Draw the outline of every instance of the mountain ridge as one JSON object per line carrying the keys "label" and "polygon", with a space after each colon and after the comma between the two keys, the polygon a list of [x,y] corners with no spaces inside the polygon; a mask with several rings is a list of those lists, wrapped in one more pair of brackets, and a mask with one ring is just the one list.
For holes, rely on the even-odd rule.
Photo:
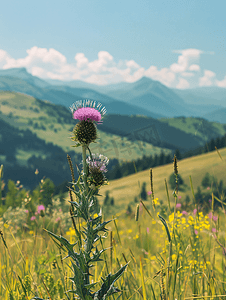
{"label": "mountain ridge", "polygon": [[[15,69],[0,70],[0,89],[21,92],[35,97],[39,99],[50,101],[55,104],[60,104],[68,107],[74,102],[81,99],[88,98],[91,100],[103,102],[103,105],[108,106],[107,112],[128,115],[135,114],[151,116],[157,119],[164,117],[174,117],[183,116],[188,117],[192,116],[197,117],[203,117],[209,120],[222,123],[226,118],[226,110],[219,111],[222,107],[226,106],[223,94],[225,90],[215,88],[214,91],[219,91],[216,97],[218,99],[208,97],[209,94],[203,93],[203,98],[199,95],[195,95],[193,90],[177,90],[168,88],[161,83],[146,77],[144,77],[133,83],[122,83],[105,86],[97,86],[79,81],[72,81],[68,83],[57,81],[53,81],[59,85],[54,85],[48,82],[28,73],[25,68],[13,68]],[[219,110],[215,115],[212,112]],[[203,104],[205,100],[208,104]]]}

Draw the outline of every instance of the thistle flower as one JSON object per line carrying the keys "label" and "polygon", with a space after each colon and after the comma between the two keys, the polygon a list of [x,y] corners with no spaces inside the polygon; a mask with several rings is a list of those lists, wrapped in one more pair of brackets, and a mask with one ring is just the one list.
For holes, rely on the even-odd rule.
{"label": "thistle flower", "polygon": [[100,123],[101,119],[106,112],[106,110],[104,106],[103,108],[101,103],[98,103],[96,107],[96,101],[84,100],[79,100],[70,106],[73,116],[74,119],[78,119],[80,122],[73,128],[74,137],[71,138],[76,142],[77,142],[77,146],[82,145],[89,145],[90,143],[95,141],[97,137],[96,127],[94,123],[95,122],[96,122]]}
{"label": "thistle flower", "polygon": [[45,209],[44,205],[39,205],[37,209],[38,214],[40,214],[40,212],[45,210]]}
{"label": "thistle flower", "polygon": [[103,105],[99,102],[96,107],[96,101],[84,100],[78,100],[70,106],[70,108],[73,114],[73,118],[78,120],[81,121],[85,120],[100,122],[101,119],[106,112],[106,108],[104,107],[101,106]]}
{"label": "thistle flower", "polygon": [[99,186],[104,184],[105,181],[107,181],[105,176],[104,175],[107,171],[106,165],[108,164],[109,160],[108,158],[100,154],[92,154],[92,157],[89,156],[86,160],[88,167],[88,178],[91,184],[94,184],[95,186]]}

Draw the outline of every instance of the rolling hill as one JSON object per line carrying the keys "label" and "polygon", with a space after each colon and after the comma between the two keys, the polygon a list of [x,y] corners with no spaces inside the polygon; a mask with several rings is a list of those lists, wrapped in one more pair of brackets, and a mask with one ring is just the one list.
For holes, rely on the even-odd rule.
{"label": "rolling hill", "polygon": [[[66,158],[66,153],[71,153],[75,163],[79,164],[81,158],[80,149],[71,147],[70,133],[77,122],[72,119],[70,110],[61,105],[55,105],[47,101],[42,101],[20,93],[0,91],[0,96],[0,140],[1,149],[0,158],[0,163],[4,165],[5,170],[4,172],[7,179],[11,178],[16,181],[23,180],[25,185],[31,186],[40,177],[47,176],[53,180],[56,185],[65,180],[65,175],[70,181],[70,175]],[[211,123],[203,119],[189,118],[177,118],[156,120],[150,117],[136,116],[107,115],[104,119],[104,123],[98,126],[99,139],[97,144],[91,144],[91,152],[101,153],[110,158],[110,169],[119,162],[136,160],[144,155],[148,156],[158,154],[162,151],[166,154],[172,153],[176,148],[183,152],[202,145],[207,141],[218,136],[223,136],[226,131],[226,126],[221,124]],[[39,176],[34,175],[36,168],[40,171]]]}
{"label": "rolling hill", "polygon": [[[207,172],[211,175],[217,178],[219,184],[221,179],[226,186],[225,174],[226,148],[224,148],[219,151],[223,161],[220,158],[216,151],[184,159],[178,161],[178,171],[184,181],[185,187],[184,191],[179,191],[178,196],[180,197],[177,202],[184,203],[187,194],[193,204],[193,199],[189,177],[191,175],[194,191],[196,194],[198,186],[200,186],[203,178]],[[144,181],[147,187],[148,192],[150,189],[150,170],[146,170],[123,178],[110,181],[109,185],[101,187],[101,192],[100,203],[102,204],[106,192],[109,191],[109,196],[114,198],[115,202],[115,206],[111,208],[113,214],[126,208],[130,204],[134,210],[136,205],[134,201],[134,196],[139,198],[139,194]],[[173,172],[173,163],[171,163],[166,165],[153,168],[153,178],[154,196],[159,198],[167,206],[167,195],[165,187],[165,178],[168,183],[169,177]],[[174,198],[172,194],[173,191],[168,184],[170,202],[173,207],[174,202]],[[146,205],[150,205],[151,197],[149,201],[145,202]],[[211,189],[209,193],[211,199]],[[67,201],[67,194],[65,198]]]}

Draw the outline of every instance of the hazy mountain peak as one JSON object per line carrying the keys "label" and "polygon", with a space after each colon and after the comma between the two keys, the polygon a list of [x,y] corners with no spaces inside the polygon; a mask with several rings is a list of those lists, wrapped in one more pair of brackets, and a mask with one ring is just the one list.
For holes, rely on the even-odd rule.
{"label": "hazy mountain peak", "polygon": [[30,84],[34,85],[35,86],[45,88],[49,86],[49,84],[45,81],[27,72],[26,68],[22,67],[23,68],[13,68],[2,70],[0,70],[0,76],[4,76],[15,77],[24,80]]}
{"label": "hazy mountain peak", "polygon": [[25,67],[21,67],[23,68],[12,68],[8,69],[0,70],[0,76],[11,76],[16,77],[16,75],[19,76],[17,75],[21,76],[22,74],[26,75],[25,74],[28,76],[32,76],[32,75],[28,73]]}

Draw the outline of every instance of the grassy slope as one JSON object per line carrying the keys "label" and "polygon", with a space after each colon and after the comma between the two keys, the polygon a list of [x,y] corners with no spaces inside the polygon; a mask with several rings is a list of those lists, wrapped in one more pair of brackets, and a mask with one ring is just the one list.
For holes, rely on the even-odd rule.
{"label": "grassy slope", "polygon": [[[5,121],[20,129],[29,129],[39,137],[47,142],[51,142],[56,145],[62,147],[64,151],[70,151],[74,149],[76,152],[80,152],[80,148],[70,148],[73,143],[70,138],[70,132],[75,124],[75,122],[71,117],[69,110],[68,113],[68,119],[72,119],[67,124],[62,120],[62,124],[58,122],[59,110],[56,112],[56,106],[47,102],[43,102],[41,110],[37,102],[33,97],[18,93],[12,92],[4,92],[0,91],[0,109],[3,115],[2,116]],[[166,153],[171,153],[170,150],[157,147],[140,141],[134,142],[129,141],[126,137],[122,138],[116,135],[99,131],[98,132],[99,140],[97,140],[97,144],[92,144],[90,148],[94,152],[102,153],[111,159],[116,158],[122,161],[125,160],[131,160],[140,158],[144,155],[151,155],[159,154],[162,150]],[[17,157],[23,164],[33,154],[19,151],[18,150]],[[66,108],[62,107],[62,118],[66,116],[67,112]],[[12,118],[7,117],[11,112]],[[37,124],[39,128],[35,128],[34,124]],[[41,129],[42,126],[46,127],[46,130]],[[33,122],[33,125],[28,121]]]}
{"label": "grassy slope", "polygon": [[[224,161],[221,160],[216,151],[184,159],[178,162],[178,170],[184,181],[187,186],[187,190],[183,192],[179,191],[179,195],[183,198],[179,201],[183,202],[186,194],[189,195],[190,199],[193,199],[190,186],[189,175],[191,175],[194,191],[196,194],[197,187],[201,185],[202,177],[208,172],[218,178],[218,182],[222,179],[225,185],[225,170],[226,152],[226,148],[224,148],[219,150],[220,153]],[[147,170],[116,180],[110,181],[108,185],[101,188],[100,193],[104,196],[106,191],[110,190],[110,196],[115,198],[115,210],[125,209],[129,203],[134,203],[134,197],[138,195],[140,190],[139,185],[146,181],[148,192],[150,189],[150,174],[149,170]],[[160,198],[158,199],[163,201],[167,205],[167,197],[164,179],[166,178],[168,184],[169,177],[173,171],[173,163],[164,166],[160,166],[153,168],[154,196]],[[174,203],[174,199],[172,195],[173,190],[171,190],[169,184],[168,185],[170,201]],[[103,197],[100,197],[100,203],[102,203]]]}
{"label": "grassy slope", "polygon": [[207,141],[208,141],[208,132],[213,131],[214,127],[218,132],[219,130],[219,134],[224,135],[225,131],[224,124],[222,124],[214,122],[210,122],[204,119],[200,118],[193,118],[191,117],[187,118],[181,117],[177,117],[179,118],[173,118],[167,119],[169,118],[162,118],[158,120],[166,123],[171,126],[179,129],[184,131],[184,132],[193,134]]}

